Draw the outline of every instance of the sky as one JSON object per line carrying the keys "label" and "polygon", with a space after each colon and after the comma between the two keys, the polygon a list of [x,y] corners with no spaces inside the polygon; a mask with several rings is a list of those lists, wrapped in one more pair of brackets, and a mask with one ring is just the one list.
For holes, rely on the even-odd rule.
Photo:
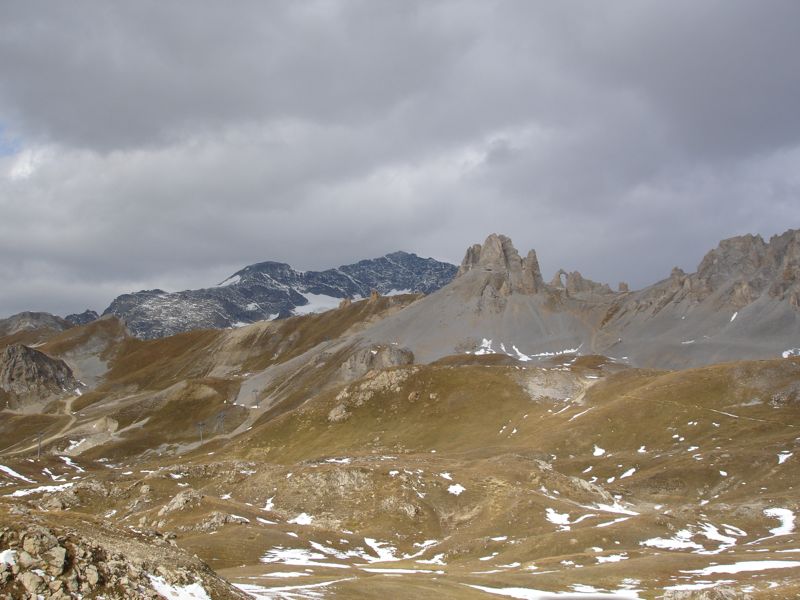
{"label": "sky", "polygon": [[6,0],[0,6],[0,317],[29,309],[64,314],[105,307],[120,293],[159,287],[170,291],[214,285],[245,265],[265,260],[285,261],[299,269],[324,269],[401,250],[459,263],[467,247],[494,232],[509,234],[522,254],[536,248],[546,279],[561,267],[596,280],[642,287],[666,277],[674,265],[691,272],[720,239],[751,232],[769,236],[800,226],[800,3],[795,1],[683,0],[670,1],[396,0],[87,1],[53,2]]}

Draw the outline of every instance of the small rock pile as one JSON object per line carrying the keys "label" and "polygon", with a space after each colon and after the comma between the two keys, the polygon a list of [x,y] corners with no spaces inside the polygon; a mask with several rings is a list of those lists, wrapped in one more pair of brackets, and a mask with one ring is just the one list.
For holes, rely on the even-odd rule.
{"label": "small rock pile", "polygon": [[[29,524],[22,526],[3,527],[0,531],[0,598],[64,600],[100,595],[109,600],[138,599],[157,599],[162,597],[154,588],[154,581],[169,586],[190,586],[203,580],[190,564],[180,565],[166,561],[169,568],[152,556],[152,565],[149,557],[121,553],[95,543],[73,531],[58,532],[38,524]],[[241,597],[235,591],[226,597]]]}
{"label": "small rock pile", "polygon": [[109,598],[159,598],[158,594],[151,589],[149,580],[141,569],[117,555],[108,556],[101,548],[83,545],[71,536],[56,537],[50,529],[37,525],[33,525],[21,531],[6,528],[0,531],[0,545],[3,549],[0,564],[0,590],[9,597],[20,598],[34,598],[38,596],[55,600],[67,600],[102,588]]}
{"label": "small rock pile", "polygon": [[419,371],[419,367],[408,367],[404,368],[378,371],[374,370],[369,372],[364,379],[356,384],[344,388],[336,397],[337,404],[329,413],[328,420],[335,423],[345,421],[350,415],[348,408],[361,406],[373,398],[376,393],[390,392],[399,393],[402,386],[408,378]]}

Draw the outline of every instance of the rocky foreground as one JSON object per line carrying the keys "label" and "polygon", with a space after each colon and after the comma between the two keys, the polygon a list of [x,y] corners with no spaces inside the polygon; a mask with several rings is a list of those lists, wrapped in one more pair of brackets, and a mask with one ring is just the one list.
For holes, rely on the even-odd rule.
{"label": "rocky foreground", "polygon": [[55,600],[70,600],[75,598],[138,599],[180,598],[205,599],[243,599],[247,597],[216,575],[207,565],[179,550],[173,541],[151,531],[119,531],[99,522],[87,523],[85,519],[71,526],[69,516],[32,515],[28,509],[13,506],[10,511],[0,516],[0,598],[43,598]]}

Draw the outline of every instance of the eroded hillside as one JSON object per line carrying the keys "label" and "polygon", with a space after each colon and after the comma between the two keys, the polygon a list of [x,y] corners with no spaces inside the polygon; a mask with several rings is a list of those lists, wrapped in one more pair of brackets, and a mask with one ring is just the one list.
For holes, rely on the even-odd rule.
{"label": "eroded hillside", "polygon": [[[680,370],[640,368],[637,355],[596,355],[582,338],[605,327],[595,303],[613,305],[626,295],[570,274],[563,289],[542,279],[533,253],[522,259],[499,237],[497,246],[472,248],[456,281],[432,295],[377,296],[321,313],[224,330],[199,330],[154,340],[135,339],[115,317],[63,328],[41,318],[23,331],[45,364],[67,364],[77,385],[47,387],[48,397],[34,410],[7,406],[0,422],[0,594],[69,598],[95,593],[109,597],[163,597],[348,598],[546,598],[568,593],[611,598],[788,598],[800,592],[800,565],[796,527],[800,413],[800,358],[736,361]],[[58,375],[45,369],[39,377],[15,379],[15,394],[35,393]],[[21,343],[18,329],[0,340],[5,349]]]}

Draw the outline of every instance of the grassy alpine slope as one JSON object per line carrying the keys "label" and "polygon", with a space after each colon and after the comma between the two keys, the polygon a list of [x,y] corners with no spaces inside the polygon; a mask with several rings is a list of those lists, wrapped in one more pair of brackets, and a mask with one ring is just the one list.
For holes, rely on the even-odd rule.
{"label": "grassy alpine slope", "polygon": [[[147,342],[132,338],[114,318],[60,331],[29,333],[42,351],[67,361],[84,387],[53,399],[41,413],[4,410],[0,424],[0,519],[7,528],[43,526],[66,538],[88,540],[94,527],[106,527],[110,539],[130,540],[130,556],[139,556],[138,544],[162,545],[185,569],[168,580],[181,589],[200,581],[218,597],[240,593],[188,558],[193,555],[255,598],[546,598],[548,593],[582,594],[586,597],[657,598],[718,597],[787,598],[800,592],[800,547],[796,529],[800,412],[800,358],[730,362],[674,371],[635,368],[635,358],[580,355],[574,350],[521,353],[510,338],[483,339],[460,347],[419,343],[424,361],[403,345],[400,333],[435,329],[446,308],[434,295],[368,299],[322,313],[229,330],[195,331]],[[519,305],[538,310],[539,324],[560,347],[592,324],[593,315],[557,313],[589,301],[572,299],[559,306],[512,301],[502,295],[505,280],[475,267],[469,277],[439,292],[439,299],[480,287],[480,302],[460,306],[472,333],[493,322],[499,335],[512,335]],[[22,593],[20,576],[46,558],[21,559],[23,533],[1,550],[14,550],[17,572],[8,564],[0,574],[1,593]],[[137,583],[146,587],[155,566],[140,560]],[[72,574],[48,575],[40,585],[68,586]],[[104,577],[117,577],[102,560],[94,565]],[[452,342],[468,330],[451,324]],[[75,571],[79,590],[87,569]],[[39,435],[44,453],[36,458]]]}

